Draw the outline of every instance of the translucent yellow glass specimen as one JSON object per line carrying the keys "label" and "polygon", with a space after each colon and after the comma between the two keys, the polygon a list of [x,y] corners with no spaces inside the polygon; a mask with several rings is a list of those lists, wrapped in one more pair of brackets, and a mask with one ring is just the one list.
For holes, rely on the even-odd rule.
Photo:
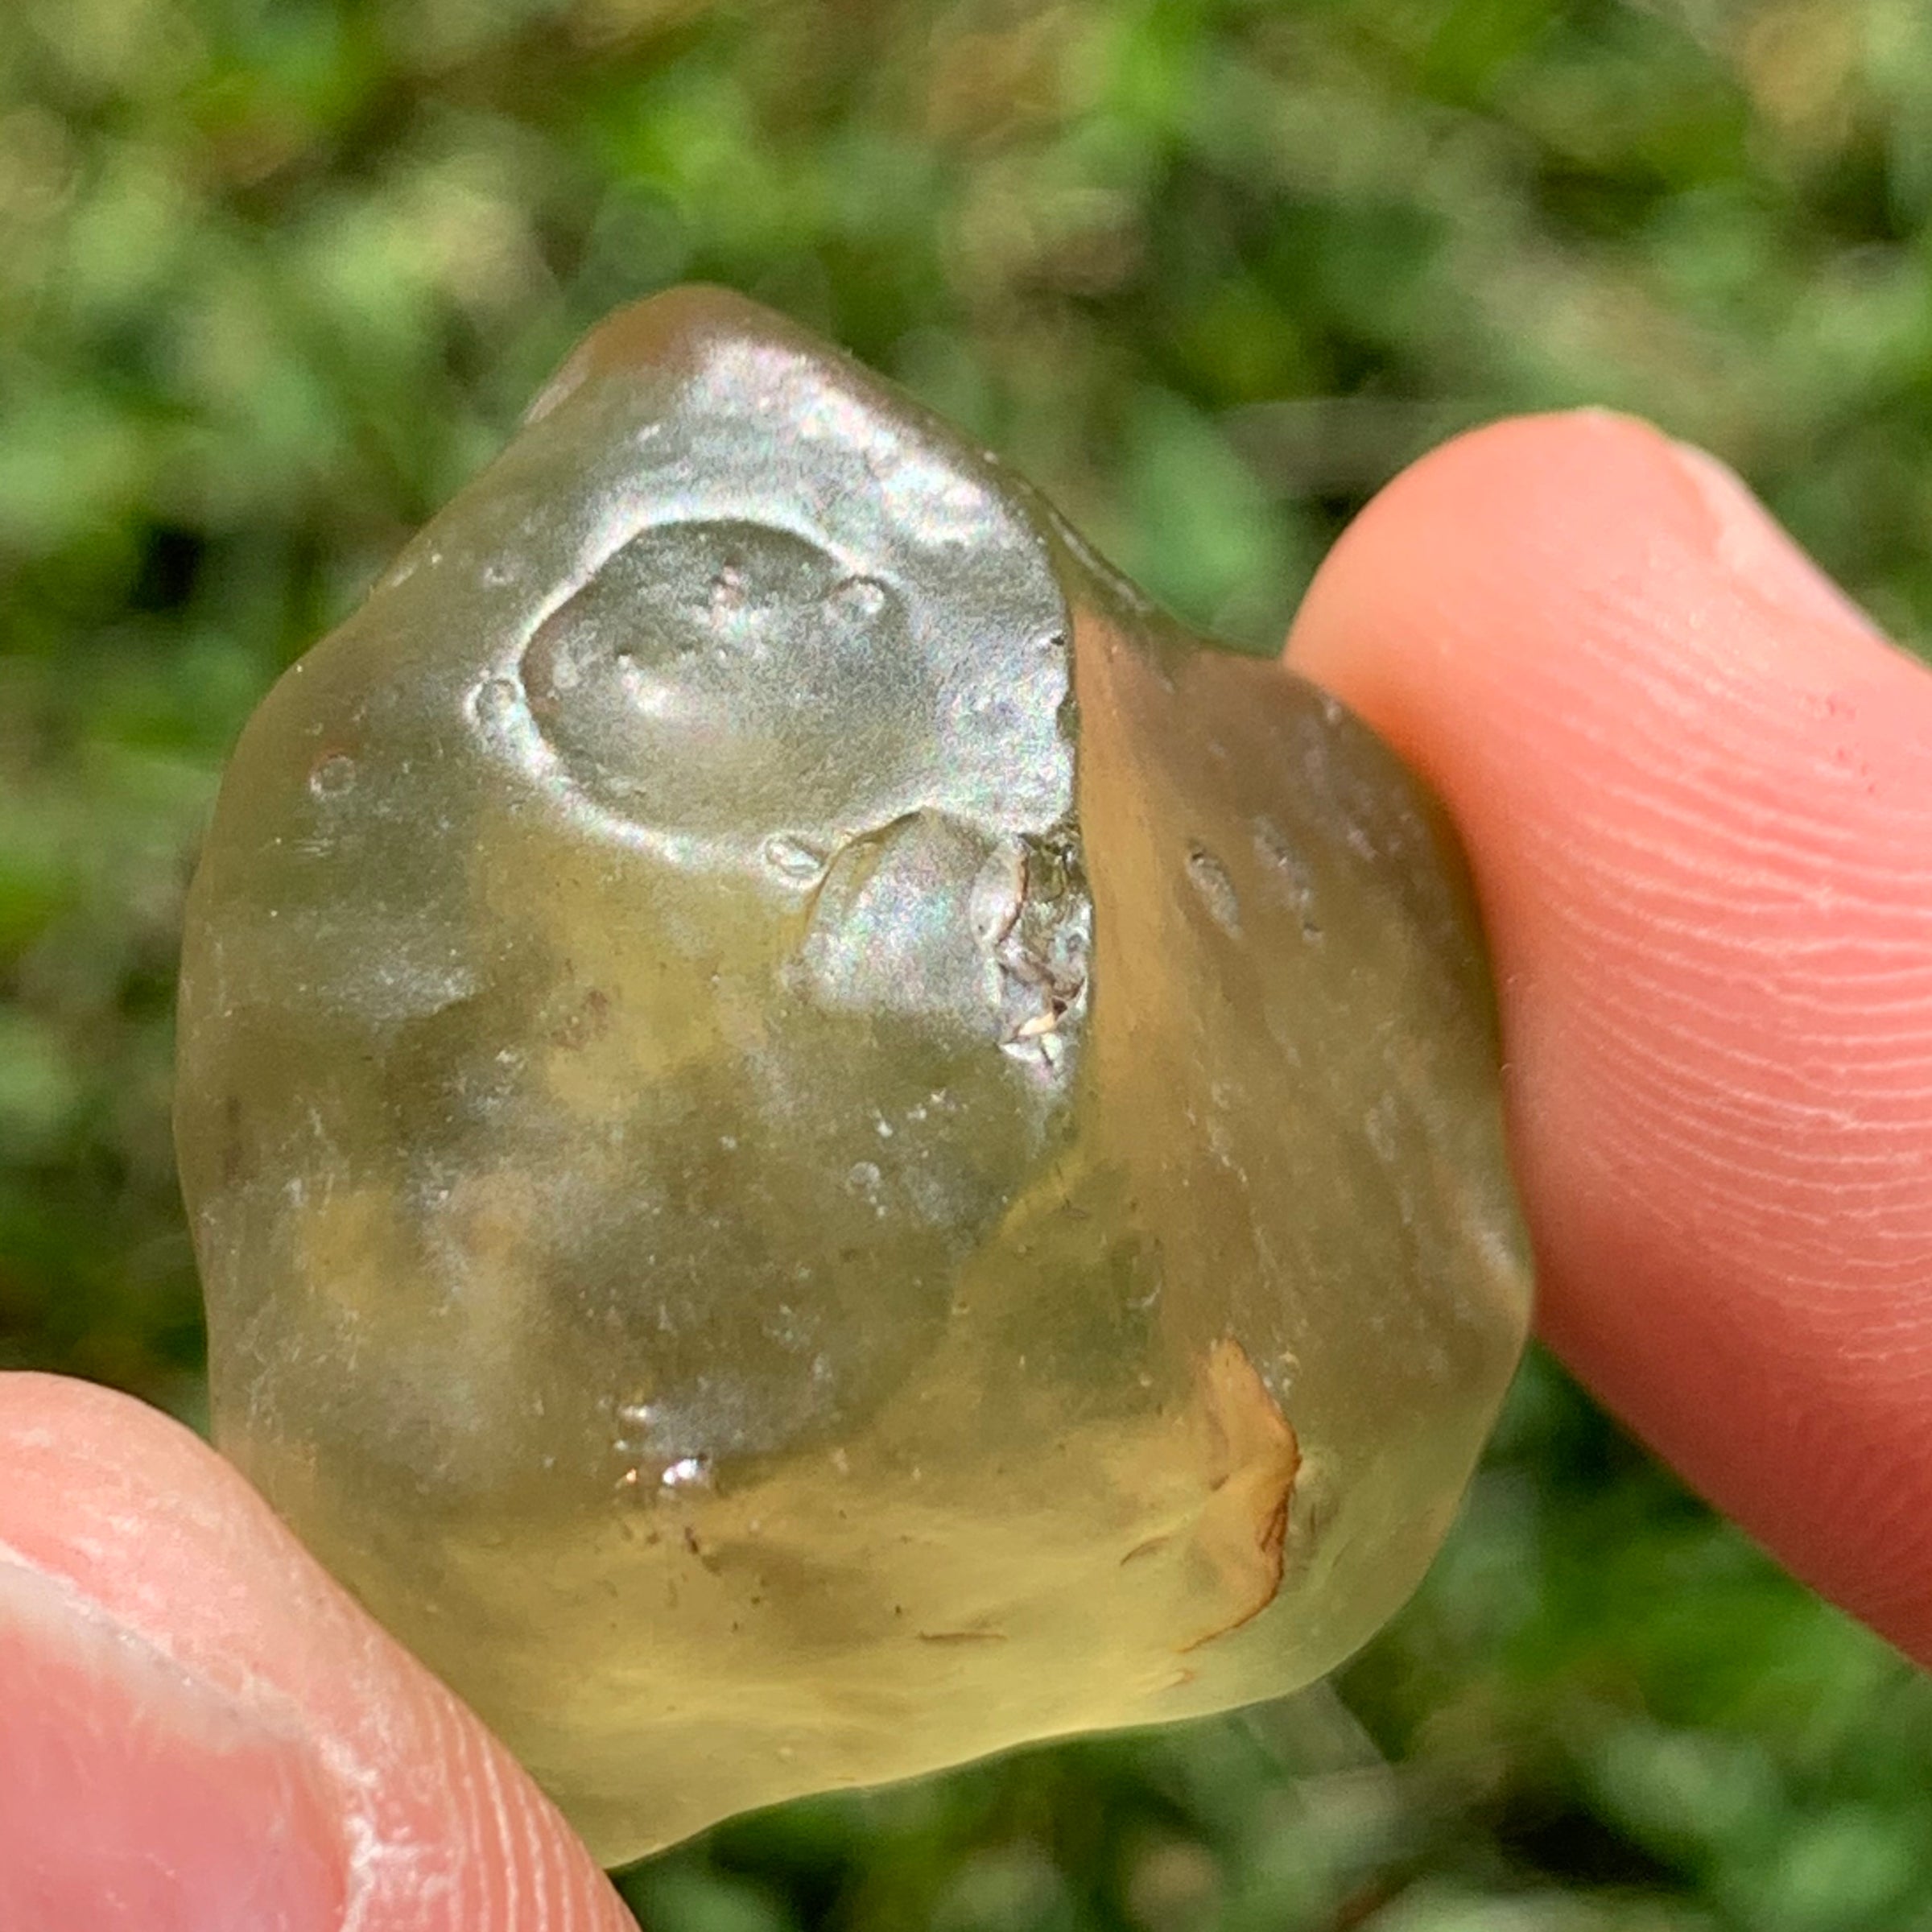
{"label": "translucent yellow glass specimen", "polygon": [[1529,1282],[1500,1128],[1496,1042],[1484,953],[1452,834],[1418,782],[1337,704],[1278,669],[1191,638],[1089,552],[1031,490],[888,386],[781,319],[721,291],[689,290],[621,312],[570,359],[505,453],[414,542],[359,612],[282,679],[248,727],[229,770],[192,895],[182,982],[178,1142],[207,1294],[218,1438],[320,1556],[493,1724],[612,1863],[786,1795],[906,1776],[1034,1738],[1207,1712],[1294,1689],[1357,1647],[1410,1591],[1447,1525],[1525,1336]]}

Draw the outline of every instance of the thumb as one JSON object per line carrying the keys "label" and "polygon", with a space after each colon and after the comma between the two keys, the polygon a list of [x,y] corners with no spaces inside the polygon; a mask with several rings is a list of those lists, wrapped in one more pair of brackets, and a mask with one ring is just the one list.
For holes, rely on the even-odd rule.
{"label": "thumb", "polygon": [[230,1468],[185,1430],[131,1399],[78,1381],[18,1373],[0,1377],[0,1926],[29,1932],[616,1932],[633,1924],[613,1889],[551,1806],[474,1716],[352,1604]]}

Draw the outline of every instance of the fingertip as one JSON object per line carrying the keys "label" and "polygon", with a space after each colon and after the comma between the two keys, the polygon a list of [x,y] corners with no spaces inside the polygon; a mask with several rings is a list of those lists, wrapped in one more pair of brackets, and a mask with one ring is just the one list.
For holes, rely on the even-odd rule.
{"label": "fingertip", "polygon": [[1796,1569],[1923,1656],[1932,1642],[1932,677],[1883,640],[1720,464],[1630,419],[1596,413],[1513,420],[1469,434],[1422,460],[1367,510],[1318,575],[1290,641],[1290,658],[1377,724],[1442,793],[1468,844],[1501,982],[1513,1146],[1539,1257],[1544,1332],[1604,1399]]}
{"label": "fingertip", "polygon": [[[16,1836],[43,1811],[64,1820],[64,1831],[27,1831],[18,1848],[0,1837],[0,1924],[123,1925],[109,1875],[126,1866],[147,1884],[138,1922],[158,1927],[402,1928],[500,1932],[628,1927],[632,1922],[609,1883],[548,1802],[478,1721],[346,1598],[229,1466],[180,1425],[125,1396],[60,1377],[8,1374],[0,1386],[0,1657],[10,1699],[0,1779]],[[62,1912],[32,1917],[52,1897]]]}
{"label": "fingertip", "polygon": [[5,1684],[6,1719],[0,1724],[0,1925],[78,1931],[138,1925],[155,1932],[247,1926],[272,1932],[334,1932],[348,1909],[349,1852],[331,1777],[307,1737],[240,1706],[186,1673],[48,1577],[0,1559],[0,1684]]}

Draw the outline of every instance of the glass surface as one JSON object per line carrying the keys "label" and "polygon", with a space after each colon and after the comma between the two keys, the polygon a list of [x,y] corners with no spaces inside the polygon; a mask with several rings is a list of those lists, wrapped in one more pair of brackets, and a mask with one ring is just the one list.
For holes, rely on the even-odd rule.
{"label": "glass surface", "polygon": [[621,312],[576,353],[499,460],[419,535],[361,609],[284,677],[251,721],[230,769],[192,897],[183,979],[177,1138],[208,1301],[217,1435],[323,1558],[502,1733],[610,1863],[785,1795],[904,1776],[1035,1737],[1208,1712],[1294,1689],[1356,1649],[1410,1591],[1447,1525],[1525,1338],[1529,1279],[1503,1150],[1488,972],[1454,836],[1418,782],[1340,705],[1283,671],[1191,638],[1092,555],[1030,489],[858,365],[739,297],[698,289]]}

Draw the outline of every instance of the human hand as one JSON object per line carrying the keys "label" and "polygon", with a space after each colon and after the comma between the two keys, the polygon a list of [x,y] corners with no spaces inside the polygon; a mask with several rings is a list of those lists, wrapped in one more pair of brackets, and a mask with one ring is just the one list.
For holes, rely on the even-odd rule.
{"label": "human hand", "polygon": [[1498,976],[1512,1151],[1538,1257],[1540,1332],[1604,1404],[1799,1575],[1924,1662],[1932,1662],[1932,673],[1891,646],[1791,544],[1728,469],[1631,420],[1590,413],[1509,422],[1460,439],[1419,463],[1368,507],[1323,566],[1294,625],[1288,657],[1373,723],[1440,792],[1468,843]]}
{"label": "human hand", "polygon": [[[1290,658],[1363,712],[1432,780],[1463,826],[1491,931],[1501,986],[1513,1151],[1539,1255],[1545,1335],[1607,1402],[1797,1571],[1922,1659],[1932,1659],[1932,676],[1889,646],[1795,553],[1725,473],[1631,422],[1587,415],[1509,423],[1462,440],[1421,463],[1368,510],[1319,574],[1294,630]],[[630,1922],[586,1852],[482,1728],[349,1603],[227,1466],[175,1425],[120,1396],[53,1377],[0,1377],[0,1926],[95,1928],[583,1932]]]}
{"label": "human hand", "polygon": [[76,1380],[16,1373],[0,1377],[0,1921],[6,1932],[631,1932],[634,1922],[586,1849],[481,1723],[354,1605],[232,1468],[184,1428],[132,1399]]}

